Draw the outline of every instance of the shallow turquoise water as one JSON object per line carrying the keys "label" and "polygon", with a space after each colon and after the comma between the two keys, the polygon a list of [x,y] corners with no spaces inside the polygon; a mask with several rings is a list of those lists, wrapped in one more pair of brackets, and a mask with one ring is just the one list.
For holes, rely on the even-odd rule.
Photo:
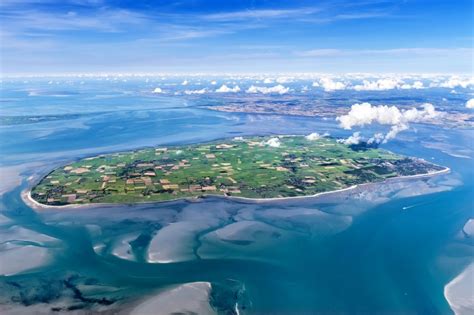
{"label": "shallow turquoise water", "polygon": [[[309,118],[219,113],[196,108],[192,100],[173,97],[158,97],[140,93],[123,96],[123,89],[139,90],[131,83],[120,89],[104,85],[100,89],[108,98],[97,98],[98,87],[91,83],[75,93],[68,93],[69,86],[61,87],[62,96],[29,96],[18,83],[4,88],[2,115],[66,115],[59,120],[1,127],[1,164],[5,170],[18,167],[23,184],[11,184],[11,190],[1,197],[1,212],[12,221],[0,227],[4,231],[12,225],[21,226],[61,240],[49,249],[53,260],[30,273],[0,277],[1,302],[21,307],[42,302],[52,303],[71,294],[65,283],[75,286],[97,284],[113,287],[114,291],[72,297],[82,309],[94,310],[96,306],[112,303],[109,307],[123,308],[131,301],[169,285],[198,281],[212,282],[215,288],[215,304],[231,310],[238,301],[242,312],[252,314],[379,313],[446,314],[451,312],[443,294],[443,287],[473,258],[472,241],[455,239],[466,221],[473,216],[472,194],[474,186],[472,160],[446,154],[454,150],[472,147],[473,132],[440,129],[421,125],[385,147],[395,152],[422,157],[453,169],[450,174],[431,179],[407,181],[400,186],[386,184],[373,186],[357,192],[324,198],[253,205],[210,197],[197,203],[179,202],[149,205],[102,207],[84,210],[34,212],[23,203],[19,192],[29,185],[26,180],[30,175],[37,177],[70,160],[94,154],[152,145],[188,143],[240,135],[263,134],[303,134],[329,131],[334,137],[342,133],[333,122]],[[171,223],[188,222],[197,226],[191,238],[171,240],[171,251],[179,249],[179,262],[155,264],[145,263],[148,244],[151,238]],[[113,254],[119,239],[134,233],[133,249],[137,261],[122,259]],[[220,239],[225,228],[242,221],[256,222],[261,225],[247,227]],[[419,144],[435,140],[437,136],[443,137],[442,144],[450,144],[445,150],[431,149]],[[51,90],[39,83],[38,89]],[[433,192],[436,187],[445,187],[439,192]],[[449,256],[451,263],[443,263]]]}

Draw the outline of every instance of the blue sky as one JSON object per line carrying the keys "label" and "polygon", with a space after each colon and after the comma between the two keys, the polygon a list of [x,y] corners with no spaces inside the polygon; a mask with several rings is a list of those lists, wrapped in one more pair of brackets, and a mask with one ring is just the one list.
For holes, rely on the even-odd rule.
{"label": "blue sky", "polygon": [[1,16],[1,65],[3,74],[32,74],[106,72],[112,73],[129,72],[313,72],[333,73],[360,72],[385,73],[389,72],[420,73],[473,73],[473,5],[471,0],[439,1],[415,0],[395,1],[373,0],[349,1],[338,0],[332,1],[210,1],[192,0],[170,1],[44,0],[2,0],[0,4]]}

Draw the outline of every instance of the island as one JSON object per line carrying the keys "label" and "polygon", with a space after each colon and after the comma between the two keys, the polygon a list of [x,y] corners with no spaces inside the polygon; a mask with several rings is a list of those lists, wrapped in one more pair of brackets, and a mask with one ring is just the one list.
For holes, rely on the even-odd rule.
{"label": "island", "polygon": [[447,169],[421,159],[403,156],[378,148],[365,145],[350,146],[342,143],[333,138],[313,134],[308,136],[269,136],[227,139],[208,143],[167,147],[148,148],[127,152],[112,153],[82,159],[56,169],[40,180],[38,184],[31,189],[30,196],[33,200],[41,204],[54,206],[99,203],[132,203],[165,201],[177,199],[202,197],[208,195],[216,195],[256,199],[284,198],[310,196],[349,188],[359,184],[378,182],[391,178],[432,174],[445,171]]}

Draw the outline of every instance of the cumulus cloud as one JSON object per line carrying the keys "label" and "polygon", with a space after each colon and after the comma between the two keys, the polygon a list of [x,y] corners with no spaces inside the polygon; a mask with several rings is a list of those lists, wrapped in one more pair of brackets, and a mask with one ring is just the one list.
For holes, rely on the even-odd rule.
{"label": "cumulus cloud", "polygon": [[[346,88],[346,84],[342,82],[334,81],[332,79],[328,78],[321,78],[319,82],[319,84],[324,90],[328,92],[338,90],[343,90]],[[315,86],[314,84],[313,82],[313,86]]]}
{"label": "cumulus cloud", "polygon": [[211,85],[216,85],[218,83],[215,81],[211,81]]}
{"label": "cumulus cloud", "polygon": [[264,145],[266,145],[272,147],[280,147],[281,143],[279,138],[275,137],[273,138],[271,138],[265,142],[264,141]]}
{"label": "cumulus cloud", "polygon": [[183,92],[187,95],[198,94],[204,94],[208,92],[208,89],[206,88],[202,88],[204,89],[196,90],[186,90]]}
{"label": "cumulus cloud", "polygon": [[411,86],[411,88],[416,89],[423,89],[424,87],[423,82],[419,81],[415,81]]}
{"label": "cumulus cloud", "polygon": [[369,103],[353,104],[348,114],[340,116],[335,119],[340,122],[340,126],[345,129],[351,129],[355,126],[362,126],[376,122],[380,124],[389,125],[396,124],[400,119],[401,113],[397,107],[393,106],[389,107],[385,105],[377,106],[373,106]]}
{"label": "cumulus cloud", "polygon": [[276,80],[276,82],[281,84],[291,82],[293,81],[292,78],[288,77],[278,77]]}
{"label": "cumulus cloud", "polygon": [[270,78],[265,78],[263,82],[265,84],[269,84],[273,83],[273,80]]}
{"label": "cumulus cloud", "polygon": [[249,87],[246,91],[246,93],[257,93],[261,90],[259,89],[263,89],[261,87],[257,87],[253,85]]}
{"label": "cumulus cloud", "polygon": [[304,137],[308,140],[313,141],[320,139],[322,136],[318,133],[312,133]]}
{"label": "cumulus cloud", "polygon": [[337,141],[341,143],[342,143],[346,145],[355,145],[360,143],[362,139],[360,132],[354,132],[353,134],[346,139],[341,139]]}
{"label": "cumulus cloud", "polygon": [[187,84],[190,83],[186,80],[185,79],[182,83],[183,86],[189,85]]}
{"label": "cumulus cloud", "polygon": [[474,109],[474,98],[472,98],[468,100],[465,105],[467,107],[465,108]]}
{"label": "cumulus cloud", "polygon": [[383,142],[385,138],[385,135],[382,133],[375,133],[372,137],[367,140],[367,142],[368,144],[379,143]]}
{"label": "cumulus cloud", "polygon": [[240,91],[240,87],[237,85],[232,88],[230,88],[226,85],[225,84],[216,90],[217,93],[235,93]]}
{"label": "cumulus cloud", "polygon": [[162,89],[158,87],[154,89],[152,93],[157,93],[155,94],[163,93]]}
{"label": "cumulus cloud", "polygon": [[372,90],[376,91],[387,90],[395,89],[400,87],[402,83],[402,81],[397,79],[391,78],[385,78],[383,79],[379,79],[375,81],[373,81],[363,80],[362,85],[356,85],[352,88],[357,91],[365,91]]}
{"label": "cumulus cloud", "polygon": [[373,106],[369,103],[353,104],[348,114],[336,118],[342,128],[349,130],[357,126],[362,126],[369,125],[374,123],[382,125],[387,125],[391,127],[383,139],[378,135],[371,138],[371,142],[377,141],[384,143],[391,139],[395,138],[398,133],[409,128],[409,123],[414,122],[422,122],[431,120],[438,117],[442,114],[435,110],[434,106],[429,103],[422,104],[422,109],[413,108],[408,110],[401,110],[394,106],[378,105],[380,106]]}
{"label": "cumulus cloud", "polygon": [[281,95],[289,92],[289,88],[285,87],[282,85],[278,85],[271,87],[259,87],[252,85],[246,91],[246,93],[255,93],[270,94],[272,93],[279,94]]}
{"label": "cumulus cloud", "polygon": [[451,77],[447,80],[443,82],[439,83],[433,83],[429,86],[434,87],[450,88],[453,89],[457,87],[465,88],[472,87],[474,86],[474,77],[468,78],[463,78],[455,76],[454,76],[452,77]]}
{"label": "cumulus cloud", "polygon": [[358,91],[380,91],[398,89],[423,89],[424,87],[423,82],[419,81],[416,81],[411,84],[405,83],[404,81],[397,78],[382,78],[374,81],[364,80],[363,79],[362,84],[354,85],[351,89]]}

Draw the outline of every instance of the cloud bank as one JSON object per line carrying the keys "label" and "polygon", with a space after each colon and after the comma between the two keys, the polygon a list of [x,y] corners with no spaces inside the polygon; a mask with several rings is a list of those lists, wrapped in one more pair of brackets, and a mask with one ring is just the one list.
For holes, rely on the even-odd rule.
{"label": "cloud bank", "polygon": [[423,82],[419,81],[415,81],[411,84],[407,83],[401,79],[391,77],[393,78],[382,78],[374,80],[362,80],[362,82],[358,84],[350,81],[337,81],[333,79],[329,78],[322,78],[318,81],[313,82],[312,87],[321,87],[324,91],[329,92],[340,90],[370,91],[381,91],[397,89],[421,89],[425,88]]}
{"label": "cloud bank", "polygon": [[[437,118],[442,115],[440,114],[431,103],[426,103],[422,105],[422,109],[412,108],[408,110],[401,110],[395,106],[387,106],[385,105],[373,106],[369,103],[353,104],[348,114],[336,117],[336,120],[339,121],[341,127],[347,130],[350,130],[354,127],[362,127],[366,125],[377,124],[390,126],[390,130],[385,135],[381,134],[377,134],[368,140],[371,142],[385,143],[389,140],[395,138],[399,132],[408,129],[411,122],[425,122]],[[358,137],[360,141],[360,134],[357,134],[352,141]]]}
{"label": "cloud bank", "polygon": [[447,80],[443,82],[439,83],[433,82],[433,83],[429,85],[432,87],[451,88],[451,89],[459,87],[462,88],[466,88],[473,87],[474,85],[474,77],[467,78],[463,78],[456,76],[452,76]]}
{"label": "cloud bank", "polygon": [[363,80],[362,84],[353,86],[352,89],[359,91],[380,91],[396,89],[422,89],[425,87],[421,81],[415,81],[412,85],[408,84],[401,80],[396,78],[385,78],[374,81]]}

